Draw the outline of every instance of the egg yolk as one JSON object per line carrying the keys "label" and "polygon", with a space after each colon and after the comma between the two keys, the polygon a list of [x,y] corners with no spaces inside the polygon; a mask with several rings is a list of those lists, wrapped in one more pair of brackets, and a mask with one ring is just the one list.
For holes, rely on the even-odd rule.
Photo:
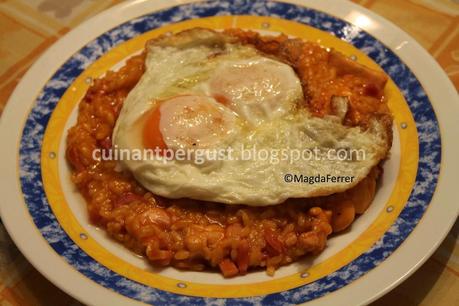
{"label": "egg yolk", "polygon": [[270,68],[254,64],[256,65],[238,66],[230,66],[223,68],[221,72],[212,80],[211,85],[212,90],[217,96],[224,97],[232,102],[236,102],[239,100],[246,104],[257,103],[274,98],[281,94],[280,89],[281,85],[280,72]]}
{"label": "egg yolk", "polygon": [[160,108],[161,107],[157,106],[148,114],[144,125],[143,132],[143,143],[146,148],[153,149],[157,148],[163,150],[168,148],[163,138],[162,134],[160,130],[160,121],[161,115]]}
{"label": "egg yolk", "polygon": [[160,102],[147,116],[143,131],[143,143],[145,147],[153,149],[157,148],[164,149],[169,148],[174,149],[183,148],[208,148],[216,146],[227,138],[232,133],[234,121],[234,114],[218,102],[212,97],[196,95],[182,95],[166,100]]}

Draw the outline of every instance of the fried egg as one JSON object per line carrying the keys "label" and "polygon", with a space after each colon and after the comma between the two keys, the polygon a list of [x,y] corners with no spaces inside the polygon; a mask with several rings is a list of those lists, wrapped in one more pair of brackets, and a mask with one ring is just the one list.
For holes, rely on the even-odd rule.
{"label": "fried egg", "polygon": [[[113,145],[120,150],[166,149],[171,151],[188,150],[194,153],[186,159],[168,159],[163,154],[151,159],[125,159],[120,161],[145,188],[156,194],[169,198],[187,198],[231,204],[243,204],[257,206],[279,204],[290,198],[321,196],[343,191],[355,186],[384,157],[387,150],[387,141],[381,125],[376,121],[365,132],[358,127],[351,128],[343,125],[339,117],[331,116],[321,118],[312,116],[302,104],[304,95],[300,81],[292,68],[287,64],[261,53],[251,46],[239,44],[223,34],[205,29],[192,29],[170,36],[161,37],[148,43],[144,74],[125,100],[113,133]],[[286,173],[311,177],[319,175],[344,176],[353,177],[352,182],[326,182],[311,184],[285,182]],[[330,149],[364,150],[366,158],[346,160],[325,158]],[[314,148],[319,152],[316,157],[310,160],[286,158],[280,154],[294,151],[303,152]],[[201,150],[225,152],[220,158],[201,156],[202,162],[197,162],[196,155]],[[262,159],[260,155],[247,157],[250,152],[264,152],[272,156]]]}

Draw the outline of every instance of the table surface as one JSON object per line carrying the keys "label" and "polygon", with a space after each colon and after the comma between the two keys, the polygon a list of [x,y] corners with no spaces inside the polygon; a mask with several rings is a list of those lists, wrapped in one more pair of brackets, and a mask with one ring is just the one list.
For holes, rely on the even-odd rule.
{"label": "table surface", "polygon": [[[0,115],[15,86],[33,62],[53,43],[72,28],[97,13],[119,2],[119,0],[0,0]],[[459,90],[459,0],[352,0],[355,2],[389,19],[411,35],[438,61]],[[436,252],[420,269],[398,287],[371,305],[446,305],[459,305],[459,250],[458,243],[459,221]],[[49,282],[29,264],[17,249],[0,223],[0,305],[40,305],[47,306],[82,305]]]}

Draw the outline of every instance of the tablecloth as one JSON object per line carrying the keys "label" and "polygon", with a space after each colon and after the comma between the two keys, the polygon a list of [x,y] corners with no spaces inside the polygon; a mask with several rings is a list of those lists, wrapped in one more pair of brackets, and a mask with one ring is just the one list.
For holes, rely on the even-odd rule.
{"label": "tablecloth", "polygon": [[[13,89],[30,66],[45,50],[69,30],[93,15],[121,1],[115,0],[0,0],[0,113],[1,113]],[[442,66],[457,88],[459,88],[459,0],[353,0],[357,3],[387,18],[414,37]],[[454,228],[431,258],[416,272],[399,286],[372,304],[377,305],[405,306],[414,305],[442,305],[446,306],[459,305],[459,251],[458,242],[459,222]],[[60,290],[48,281],[28,263],[15,246],[0,223],[0,306],[25,305],[61,306],[81,304]],[[332,6],[333,0],[328,0]]]}

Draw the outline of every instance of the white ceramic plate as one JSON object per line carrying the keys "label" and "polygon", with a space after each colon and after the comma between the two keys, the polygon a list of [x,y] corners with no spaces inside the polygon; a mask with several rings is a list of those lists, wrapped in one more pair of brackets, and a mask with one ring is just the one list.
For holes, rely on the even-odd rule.
{"label": "white ceramic plate", "polygon": [[[387,21],[350,2],[309,0],[284,2],[264,1],[157,1],[126,2],[112,8],[87,21],[66,35],[45,53],[26,74],[12,95],[1,119],[1,131],[3,143],[1,212],[3,221],[12,238],[31,263],[50,280],[65,291],[86,304],[101,305],[151,304],[158,305],[220,304],[277,305],[309,303],[317,305],[356,305],[368,303],[397,285],[423,263],[441,242],[456,219],[459,206],[452,191],[458,179],[459,165],[455,158],[459,153],[455,132],[458,126],[459,103],[455,89],[435,61],[410,37]],[[93,79],[121,65],[125,59],[139,51],[148,39],[169,31],[173,32],[196,26],[203,26],[216,29],[238,27],[273,33],[279,32],[315,41],[353,56],[366,65],[383,68],[392,79],[387,88],[390,107],[394,115],[394,144],[389,161],[385,165],[383,183],[370,209],[354,223],[350,232],[331,238],[326,250],[319,256],[279,269],[273,279],[260,272],[226,280],[216,273],[178,271],[172,268],[156,271],[145,262],[108,238],[88,222],[84,203],[69,181],[69,170],[64,158],[64,141],[68,127],[75,123],[77,105]]]}

